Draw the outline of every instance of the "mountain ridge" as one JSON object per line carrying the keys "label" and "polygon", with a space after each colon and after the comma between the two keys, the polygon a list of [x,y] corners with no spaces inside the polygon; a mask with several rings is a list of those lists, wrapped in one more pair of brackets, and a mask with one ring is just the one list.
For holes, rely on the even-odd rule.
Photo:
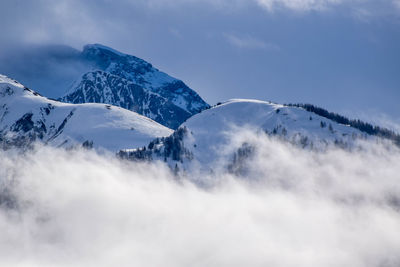
{"label": "mountain ridge", "polygon": [[92,103],[80,104],[61,103],[44,97],[14,80],[0,74],[0,142],[3,149],[15,147],[30,147],[33,143],[37,142],[58,147],[71,147],[81,145],[112,151],[116,151],[130,145],[141,146],[158,136],[166,136],[172,133],[172,130],[153,121],[146,117],[119,107],[109,105]]}
{"label": "mountain ridge", "polygon": [[192,114],[175,105],[167,99],[154,92],[147,90],[131,81],[100,70],[89,72],[84,74],[81,80],[77,83],[76,88],[80,88],[59,99],[60,101],[68,103],[101,103],[114,105],[136,112],[171,128],[176,128]]}
{"label": "mountain ridge", "polygon": [[[232,99],[204,111],[190,118],[184,123],[170,136],[153,140],[147,147],[123,150],[119,152],[119,157],[135,160],[158,160],[167,162],[171,168],[176,168],[182,170],[192,170],[200,166],[207,171],[216,167],[222,161],[230,158],[234,161],[235,156],[249,154],[257,148],[256,144],[242,143],[236,143],[236,135],[245,134],[247,129],[260,136],[269,136],[305,149],[323,151],[330,147],[338,147],[344,149],[351,149],[357,147],[358,142],[362,140],[377,140],[379,137],[361,131],[351,126],[338,123],[332,120],[301,108],[259,100],[239,99]],[[229,153],[225,153],[228,149]]]}

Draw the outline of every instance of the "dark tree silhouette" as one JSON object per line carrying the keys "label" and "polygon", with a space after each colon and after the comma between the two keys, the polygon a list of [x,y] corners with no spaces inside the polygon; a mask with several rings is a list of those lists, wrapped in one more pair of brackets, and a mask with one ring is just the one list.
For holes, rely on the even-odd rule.
{"label": "dark tree silhouette", "polygon": [[[347,125],[357,129],[365,133],[372,135],[377,136],[391,140],[397,145],[400,146],[400,135],[391,130],[377,126],[375,126],[369,123],[364,122],[358,119],[357,120],[353,120],[338,114],[331,112],[319,107],[315,106],[311,104],[286,104],[286,106],[293,107],[301,108],[307,111],[312,112],[318,115],[326,118],[341,124]],[[321,127],[323,127],[322,122],[321,123]]]}

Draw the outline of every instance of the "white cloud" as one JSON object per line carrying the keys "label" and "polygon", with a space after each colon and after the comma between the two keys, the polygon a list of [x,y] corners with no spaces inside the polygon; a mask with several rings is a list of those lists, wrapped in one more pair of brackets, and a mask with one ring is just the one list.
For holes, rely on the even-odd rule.
{"label": "white cloud", "polygon": [[400,152],[396,149],[388,149],[379,145],[367,145],[365,150],[350,152],[332,150],[321,154],[297,149],[273,140],[262,139],[251,133],[236,135],[234,144],[247,141],[258,146],[258,153],[249,162],[247,175],[239,179],[223,172],[200,178],[214,180],[214,185],[207,189],[202,189],[184,180],[176,181],[164,166],[120,162],[110,157],[76,151],[65,151],[46,148],[24,156],[1,151],[0,180],[3,196],[5,185],[10,184],[8,194],[17,198],[18,210],[6,208],[0,206],[0,265],[9,266],[234,266],[400,266],[400,237],[397,233],[400,226],[399,195]]}
{"label": "white cloud", "polygon": [[393,4],[396,8],[400,9],[400,0],[393,0]]}
{"label": "white cloud", "polygon": [[280,48],[278,45],[260,40],[250,36],[240,37],[236,35],[232,34],[224,33],[223,35],[230,44],[239,48],[254,49],[278,50],[280,50]]}
{"label": "white cloud", "polygon": [[297,11],[305,11],[318,10],[318,11],[327,9],[328,8],[339,4],[343,2],[342,0],[256,0],[258,4],[267,9],[270,11],[272,11],[277,8],[285,8]]}
{"label": "white cloud", "polygon": [[[148,7],[153,8],[178,7],[194,4],[200,4],[209,5],[219,9],[220,10],[239,10],[246,6],[253,5],[257,5],[269,12],[274,12],[278,10],[290,10],[295,12],[306,13],[312,11],[322,12],[335,9],[336,8],[342,8],[341,12],[346,9],[351,12],[348,14],[355,14],[356,18],[362,14],[370,13],[374,15],[369,17],[379,17],[396,14],[400,9],[400,0],[384,0],[380,1],[372,0],[236,0],[232,1],[224,0],[157,0],[148,0],[146,3]],[[394,7],[398,11],[392,12]]]}
{"label": "white cloud", "polygon": [[[264,9],[268,12],[274,12],[278,10],[289,10],[300,12],[334,10],[340,6],[340,12],[346,12],[357,17],[365,18],[365,14],[380,18],[399,14],[400,8],[399,0],[385,0],[381,1],[367,0],[241,0],[230,1],[226,0],[148,0],[130,1],[126,0],[112,1],[89,1],[65,0],[55,1],[43,0],[39,2],[30,0],[24,1],[24,5],[20,5],[14,1],[5,0],[0,11],[0,22],[3,26],[5,32],[2,37],[2,44],[11,41],[18,43],[22,41],[33,43],[64,43],[79,48],[86,43],[95,41],[110,44],[122,43],[129,39],[131,43],[139,42],[141,34],[146,32],[144,21],[149,17],[169,14],[176,16],[175,12],[182,14],[189,12],[195,16],[198,9],[212,9],[217,10],[216,16],[223,14],[238,14],[252,6],[256,6]],[[157,13],[152,13],[155,9]]]}

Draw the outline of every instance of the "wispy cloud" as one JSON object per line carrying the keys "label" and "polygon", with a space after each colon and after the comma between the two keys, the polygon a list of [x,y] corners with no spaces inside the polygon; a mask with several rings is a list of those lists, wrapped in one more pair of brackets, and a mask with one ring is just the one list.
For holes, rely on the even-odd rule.
{"label": "wispy cloud", "polygon": [[259,5],[265,8],[270,11],[281,8],[285,8],[297,11],[324,10],[332,6],[338,5],[344,1],[340,0],[255,0]]}
{"label": "wispy cloud", "polygon": [[264,41],[248,35],[243,37],[241,35],[240,37],[234,34],[228,33],[224,33],[223,35],[228,42],[232,45],[239,48],[248,49],[262,49],[275,51],[279,51],[280,47],[277,45],[273,43],[267,42]]}
{"label": "wispy cloud", "polygon": [[394,6],[400,10],[400,0],[394,0],[392,1]]}
{"label": "wispy cloud", "polygon": [[374,0],[146,0],[145,3],[147,7],[154,8],[174,7],[185,6],[193,4],[197,4],[210,5],[223,10],[228,9],[242,8],[244,6],[253,5],[257,5],[271,12],[274,12],[278,10],[291,10],[296,12],[325,11],[342,6],[351,9],[367,9],[372,12],[374,11],[373,6],[378,6],[386,8],[384,9],[400,8],[400,0],[382,0],[378,1]]}

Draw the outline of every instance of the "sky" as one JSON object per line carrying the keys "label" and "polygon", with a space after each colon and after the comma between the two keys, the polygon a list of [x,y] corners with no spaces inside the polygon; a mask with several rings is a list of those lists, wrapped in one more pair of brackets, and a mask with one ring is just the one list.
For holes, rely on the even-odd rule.
{"label": "sky", "polygon": [[185,0],[115,0],[91,0],[87,1],[67,0],[54,1],[44,0],[35,1],[3,0],[0,4],[0,23],[2,30],[0,37],[0,72],[13,76],[29,86],[35,80],[38,87],[44,74],[43,68],[53,69],[39,58],[35,58],[32,54],[44,52],[49,45],[65,45],[81,50],[83,45],[90,43],[100,43],[144,59],[163,71],[182,80],[201,95],[210,104],[233,98],[253,98],[281,103],[306,102],[355,118],[360,118],[394,128],[400,120],[400,0]]}

